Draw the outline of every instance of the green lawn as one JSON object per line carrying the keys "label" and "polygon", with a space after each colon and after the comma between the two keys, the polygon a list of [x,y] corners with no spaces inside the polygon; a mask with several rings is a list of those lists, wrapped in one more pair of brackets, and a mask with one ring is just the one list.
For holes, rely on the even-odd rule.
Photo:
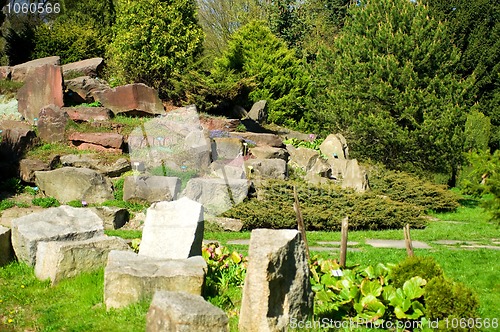
{"label": "green lawn", "polygon": [[[41,282],[34,277],[33,269],[22,264],[14,263],[0,269],[0,331],[139,331],[144,329],[148,303],[144,302],[121,310],[106,311],[103,305],[103,270],[86,274],[64,281],[52,288],[48,282]],[[433,247],[429,250],[415,249],[416,255],[426,255],[434,257],[444,270],[446,275],[471,287],[478,293],[481,303],[480,313],[482,318],[500,318],[500,287],[500,251],[489,249],[466,249],[455,246],[434,245],[433,241],[444,239],[466,241],[474,241],[480,244],[491,245],[494,239],[500,239],[500,230],[498,226],[487,221],[488,215],[479,207],[461,207],[456,213],[434,214],[440,221],[431,221],[426,229],[411,231],[413,240],[424,241]],[[367,265],[379,263],[398,262],[406,256],[406,251],[401,249],[378,249],[365,245],[364,241],[369,238],[384,239],[403,239],[403,230],[390,231],[361,231],[349,233],[349,240],[359,242],[357,246],[361,251],[348,253],[347,259],[348,265],[360,264]],[[219,241],[223,246],[231,239],[248,239],[251,233],[206,232],[205,238]],[[318,232],[308,232],[309,246],[317,246],[320,241],[340,241],[340,233]],[[232,330],[236,330],[238,313],[237,307],[230,310],[231,324]],[[130,238],[140,236],[139,232],[117,231],[112,234]],[[235,249],[246,254],[248,247],[239,245],[227,245],[231,249]],[[338,256],[338,250],[331,253],[312,253],[334,257]],[[232,295],[238,300],[239,295]]]}

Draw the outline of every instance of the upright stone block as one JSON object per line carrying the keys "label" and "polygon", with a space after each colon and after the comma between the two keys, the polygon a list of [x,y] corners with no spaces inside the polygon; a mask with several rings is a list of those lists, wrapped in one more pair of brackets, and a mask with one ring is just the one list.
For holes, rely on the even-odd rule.
{"label": "upright stone block", "polygon": [[14,257],[13,252],[11,240],[11,230],[8,228],[1,226],[0,227],[0,267],[5,265],[12,261]]}
{"label": "upright stone block", "polygon": [[38,244],[35,268],[35,274],[37,278],[43,280],[50,279],[53,286],[61,280],[65,278],[73,277],[83,272],[90,272],[106,265],[108,253],[112,250],[126,250],[130,249],[125,240],[117,237],[100,236],[89,239],[78,241],[61,241],[39,242]]}
{"label": "upright stone block", "polygon": [[37,247],[39,242],[55,241],[71,241],[88,239],[97,236],[104,235],[102,221],[96,214],[88,209],[79,208],[75,208],[68,206],[59,206],[61,207],[47,209],[41,212],[35,213],[12,220],[12,244],[16,255],[19,260],[33,266],[35,265],[37,253]]}
{"label": "upright stone block", "polygon": [[305,245],[298,230],[279,230],[257,229],[252,231],[249,249],[249,263],[244,285],[239,324],[239,331],[285,331],[291,319],[304,320],[313,313],[313,297],[309,277],[309,269],[305,249]]}
{"label": "upright stone block", "polygon": [[216,307],[203,299],[203,297],[182,292],[156,291],[154,296],[146,318],[146,332],[168,332],[172,331],[201,332],[225,332],[229,331],[227,314],[221,309]]}
{"label": "upright stone block", "polygon": [[201,255],[201,249],[203,238],[203,207],[201,204],[184,197],[179,200],[168,202],[162,202],[154,203],[147,211],[139,253],[141,255],[162,259],[185,259],[192,256]]}
{"label": "upright stone block", "polygon": [[141,256],[129,251],[111,251],[108,256],[108,261],[105,269],[104,284],[104,301],[107,308],[118,308],[123,307],[152,296],[158,290],[177,291],[181,291],[197,295],[201,295],[203,285],[207,266],[204,260],[201,256],[197,256],[182,260],[165,260]]}

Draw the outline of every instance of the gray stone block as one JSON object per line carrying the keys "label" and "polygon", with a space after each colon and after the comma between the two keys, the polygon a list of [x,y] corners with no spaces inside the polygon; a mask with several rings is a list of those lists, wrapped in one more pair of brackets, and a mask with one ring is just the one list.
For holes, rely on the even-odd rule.
{"label": "gray stone block", "polygon": [[5,265],[14,259],[13,250],[11,240],[11,230],[8,228],[1,226],[0,227],[0,267]]}
{"label": "gray stone block", "polygon": [[151,203],[161,201],[170,201],[176,199],[181,187],[181,183],[180,179],[176,177],[154,176],[130,176],[125,178],[123,190],[123,199],[126,201],[144,203],[144,202]]}

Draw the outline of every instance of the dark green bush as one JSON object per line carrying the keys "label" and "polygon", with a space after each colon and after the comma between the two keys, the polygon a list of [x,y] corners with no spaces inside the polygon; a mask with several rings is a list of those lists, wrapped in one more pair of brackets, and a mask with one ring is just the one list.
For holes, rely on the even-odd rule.
{"label": "dark green bush", "polygon": [[333,185],[327,185],[315,186],[293,181],[274,180],[262,183],[257,189],[257,198],[251,198],[223,214],[227,217],[238,218],[242,220],[246,229],[263,228],[296,228],[296,217],[293,208],[293,184],[297,185],[297,190],[306,228],[310,230],[322,230],[335,231],[341,229],[341,221],[346,215],[350,217],[349,224],[351,229],[355,230],[370,229],[388,229],[401,228],[407,223],[416,228],[425,227],[422,209],[413,205],[375,196],[371,193],[361,194]]}
{"label": "dark green bush", "polygon": [[446,186],[436,185],[430,182],[422,180],[410,174],[403,172],[388,170],[382,167],[373,167],[369,173],[370,186],[374,193],[387,196],[395,201],[410,203],[421,207],[427,210],[431,210],[439,212],[452,211],[456,209],[459,205],[457,195],[447,189]]}
{"label": "dark green bush", "polygon": [[460,319],[467,319],[480,317],[478,314],[479,302],[477,294],[472,290],[461,283],[453,281],[442,276],[431,279],[425,287],[425,292],[424,297],[426,309],[426,317],[431,320],[439,320],[439,331],[472,331],[477,330],[472,328],[462,328],[452,325],[453,319],[460,321]]}
{"label": "dark green bush", "polygon": [[60,202],[56,199],[52,197],[38,197],[40,198],[35,198],[32,200],[32,204],[38,206],[45,208],[53,207],[57,207],[60,206]]}
{"label": "dark green bush", "polygon": [[418,276],[428,281],[434,278],[443,276],[443,271],[437,262],[431,257],[426,257],[412,256],[414,257],[409,257],[402,261],[392,268],[391,275],[393,282],[395,287],[402,287],[405,281],[406,281],[413,277]]}

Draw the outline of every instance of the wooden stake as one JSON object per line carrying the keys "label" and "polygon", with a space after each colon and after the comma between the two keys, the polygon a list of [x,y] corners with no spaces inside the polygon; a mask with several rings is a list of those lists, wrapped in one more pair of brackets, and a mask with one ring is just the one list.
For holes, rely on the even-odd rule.
{"label": "wooden stake", "polygon": [[293,205],[297,220],[298,229],[300,232],[302,236],[303,240],[305,244],[306,253],[306,257],[308,260],[310,259],[308,243],[307,241],[306,234],[305,226],[304,222],[299,203],[298,196],[296,188],[296,186],[293,187],[294,195],[294,203]]}
{"label": "wooden stake", "polygon": [[346,264],[347,247],[348,237],[348,223],[349,217],[347,216],[342,220],[341,229],[341,234],[340,255],[340,266],[345,268]]}
{"label": "wooden stake", "polygon": [[406,249],[408,256],[413,257],[414,255],[414,254],[411,237],[410,234],[410,225],[408,224],[406,224],[404,228],[404,233]]}

